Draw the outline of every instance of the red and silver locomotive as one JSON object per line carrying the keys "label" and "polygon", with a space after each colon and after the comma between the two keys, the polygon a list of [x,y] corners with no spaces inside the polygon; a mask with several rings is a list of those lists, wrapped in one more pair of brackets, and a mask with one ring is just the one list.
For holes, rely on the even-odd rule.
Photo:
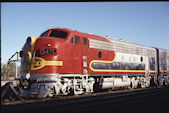
{"label": "red and silver locomotive", "polygon": [[40,37],[28,37],[26,42],[24,46],[20,52],[21,60],[21,66],[20,73],[21,77],[20,86],[20,95],[24,97],[34,97],[43,98],[49,96],[59,95],[78,94],[89,92],[99,91],[101,89],[111,89],[123,87],[137,88],[138,87],[148,87],[153,84],[160,85],[169,85],[169,51],[163,49],[153,48],[127,42],[120,40],[84,33],[63,28],[53,28],[55,29],[50,29],[41,34]]}

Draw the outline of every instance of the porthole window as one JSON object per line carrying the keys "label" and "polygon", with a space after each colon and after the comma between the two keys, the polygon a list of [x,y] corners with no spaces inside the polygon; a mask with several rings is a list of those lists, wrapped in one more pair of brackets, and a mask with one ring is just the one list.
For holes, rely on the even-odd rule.
{"label": "porthole window", "polygon": [[143,57],[140,58],[141,62],[143,62]]}
{"label": "porthole window", "polygon": [[102,54],[100,50],[98,53],[98,58],[101,58],[102,56]]}

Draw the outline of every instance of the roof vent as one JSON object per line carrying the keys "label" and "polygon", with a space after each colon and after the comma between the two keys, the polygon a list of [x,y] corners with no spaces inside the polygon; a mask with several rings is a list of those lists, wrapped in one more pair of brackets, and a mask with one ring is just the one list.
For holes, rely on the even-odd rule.
{"label": "roof vent", "polygon": [[107,35],[104,37],[111,38],[110,35]]}

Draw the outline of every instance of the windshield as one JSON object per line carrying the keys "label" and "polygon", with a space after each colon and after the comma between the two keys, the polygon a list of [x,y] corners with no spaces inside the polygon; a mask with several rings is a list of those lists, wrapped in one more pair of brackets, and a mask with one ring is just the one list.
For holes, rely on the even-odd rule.
{"label": "windshield", "polygon": [[55,30],[51,31],[52,32],[48,35],[51,37],[57,37],[62,38],[66,38],[67,34],[67,32],[58,30]]}

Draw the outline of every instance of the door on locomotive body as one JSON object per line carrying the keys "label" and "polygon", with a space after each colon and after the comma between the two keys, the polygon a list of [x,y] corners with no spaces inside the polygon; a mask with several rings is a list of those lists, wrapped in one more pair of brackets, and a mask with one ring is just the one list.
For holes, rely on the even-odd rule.
{"label": "door on locomotive body", "polygon": [[81,43],[82,41],[81,45],[82,49],[82,73],[85,75],[89,74],[88,73],[88,64],[89,66],[88,61],[88,52],[89,42],[87,37],[83,37],[80,39],[82,39]]}
{"label": "door on locomotive body", "polygon": [[69,58],[71,55],[71,61],[69,63],[71,64],[71,68],[70,66],[71,70],[71,73],[74,74],[81,74],[82,73],[81,68],[82,63],[81,60],[81,53],[82,55],[81,48],[81,41],[79,36],[73,34],[72,36],[71,36],[69,49],[70,51],[68,52],[70,52],[69,56],[70,54]]}
{"label": "door on locomotive body", "polygon": [[166,50],[162,50],[162,48],[159,52],[159,60],[160,72],[161,74],[165,74],[167,70],[167,58],[166,60],[167,56]]}

